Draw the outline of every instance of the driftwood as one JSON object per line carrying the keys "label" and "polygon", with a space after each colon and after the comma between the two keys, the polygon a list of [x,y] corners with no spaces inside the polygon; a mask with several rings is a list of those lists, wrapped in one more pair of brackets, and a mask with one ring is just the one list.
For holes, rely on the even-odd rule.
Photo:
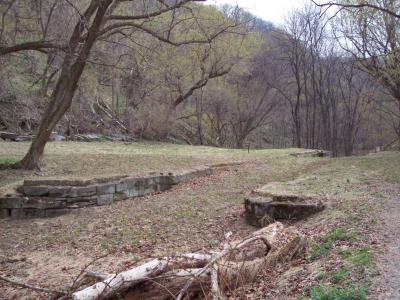
{"label": "driftwood", "polygon": [[120,297],[127,300],[146,299],[185,299],[202,298],[206,296],[211,299],[224,299],[224,291],[231,290],[252,282],[261,271],[272,268],[277,264],[291,259],[304,250],[305,238],[293,227],[284,228],[282,224],[278,222],[255,232],[244,239],[227,243],[222,251],[207,254],[195,253],[155,259],[129,270],[109,277],[93,285],[72,294],[73,300],[85,300],[104,299],[114,297]]}

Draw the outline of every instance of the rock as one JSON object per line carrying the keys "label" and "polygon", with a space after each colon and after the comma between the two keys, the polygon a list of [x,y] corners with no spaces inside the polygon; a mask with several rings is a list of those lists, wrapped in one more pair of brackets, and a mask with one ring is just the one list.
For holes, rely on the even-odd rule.
{"label": "rock", "polygon": [[26,199],[27,198],[22,197],[12,196],[10,197],[8,197],[0,198],[0,209],[8,209],[21,208]]}
{"label": "rock", "polygon": [[61,214],[66,209],[73,209],[90,206],[101,205],[108,205],[115,201],[136,197],[143,196],[151,193],[163,191],[180,182],[189,180],[195,177],[211,174],[213,168],[209,167],[199,167],[176,174],[163,175],[163,173],[155,173],[140,177],[135,177],[123,175],[104,178],[84,179],[43,179],[25,180],[23,185],[16,189],[23,195],[15,194],[4,198],[0,198],[0,217],[4,218],[7,217],[16,218],[44,216]]}
{"label": "rock", "polygon": [[107,141],[111,141],[113,140],[109,137],[103,135],[95,134],[79,134],[74,136],[77,141],[88,142],[98,142]]}
{"label": "rock", "polygon": [[104,195],[101,195],[97,196],[97,205],[101,206],[104,205],[108,205],[112,203],[113,202],[114,194],[108,194]]}
{"label": "rock", "polygon": [[81,205],[82,202],[88,202],[93,204],[94,206],[97,202],[97,196],[95,195],[93,196],[86,196],[70,198],[65,198],[66,201],[68,206],[75,205]]}
{"label": "rock", "polygon": [[277,220],[298,220],[303,219],[323,210],[325,206],[319,201],[312,199],[303,199],[299,198],[295,201],[291,198],[282,198],[280,201],[273,198],[258,196],[250,196],[245,199],[245,208],[246,214],[245,214],[247,222],[252,225],[262,227],[267,225]]}
{"label": "rock", "polygon": [[0,219],[11,217],[11,209],[1,209],[0,207]]}
{"label": "rock", "polygon": [[49,193],[49,187],[47,186],[22,186],[18,188],[17,191],[27,196],[47,196]]}
{"label": "rock", "polygon": [[67,199],[65,198],[42,197],[41,197],[28,197],[24,202],[22,207],[25,208],[37,209],[39,210],[59,208],[59,209],[64,208],[67,206]]}
{"label": "rock", "polygon": [[71,187],[70,190],[68,197],[77,198],[84,197],[93,196],[96,194],[97,190],[97,186],[95,185],[89,185],[91,186],[79,187]]}
{"label": "rock", "polygon": [[30,136],[20,135],[22,136],[18,136],[15,140],[15,142],[19,142],[32,141],[33,137],[34,136]]}
{"label": "rock", "polygon": [[55,187],[49,186],[48,189],[49,197],[67,197],[69,196],[71,191],[71,187]]}
{"label": "rock", "polygon": [[5,140],[7,141],[7,140],[11,141],[15,141],[15,140],[18,136],[18,134],[9,132],[0,132],[0,137]]}
{"label": "rock", "polygon": [[6,132],[0,132],[0,137],[5,140],[17,142],[30,141],[33,139],[33,136],[24,135],[20,135],[16,133]]}
{"label": "rock", "polygon": [[187,182],[193,179],[193,178],[210,175],[212,174],[213,170],[211,167],[207,167],[203,166],[204,167],[198,167],[191,170],[187,170],[177,173],[167,173],[171,175],[172,183],[175,184]]}
{"label": "rock", "polygon": [[301,152],[292,153],[290,154],[291,156],[300,157],[332,157],[333,155],[331,151],[321,150],[307,149]]}
{"label": "rock", "polygon": [[66,139],[66,137],[58,134],[57,132],[52,132],[50,136],[49,141],[65,141]]}
{"label": "rock", "polygon": [[97,185],[96,191],[97,195],[112,194],[114,194],[116,190],[116,184],[114,183],[107,183],[105,184]]}

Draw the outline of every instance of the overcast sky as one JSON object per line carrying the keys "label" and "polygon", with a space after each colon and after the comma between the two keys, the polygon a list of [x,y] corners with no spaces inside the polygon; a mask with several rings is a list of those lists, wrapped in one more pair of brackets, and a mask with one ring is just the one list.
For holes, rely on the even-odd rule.
{"label": "overcast sky", "polygon": [[267,21],[273,22],[278,25],[284,23],[284,17],[291,11],[295,9],[303,6],[305,2],[309,2],[312,0],[207,0],[207,4],[214,4],[219,5],[226,4],[237,5],[247,10],[257,16]]}

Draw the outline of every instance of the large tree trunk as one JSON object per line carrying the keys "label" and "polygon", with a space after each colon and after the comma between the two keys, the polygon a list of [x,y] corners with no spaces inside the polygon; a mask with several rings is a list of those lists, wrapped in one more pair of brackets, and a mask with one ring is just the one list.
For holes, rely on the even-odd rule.
{"label": "large tree trunk", "polygon": [[[43,163],[42,160],[45,146],[53,130],[65,113],[70,107],[81,76],[92,48],[97,38],[97,35],[102,25],[104,16],[112,0],[98,1],[92,0],[84,15],[78,22],[72,34],[68,44],[70,50],[65,57],[62,65],[62,69],[55,88],[51,96],[49,104],[42,119],[38,132],[33,141],[28,152],[19,164],[23,169],[40,169]],[[95,17],[83,40],[82,38],[87,23],[95,13]]]}

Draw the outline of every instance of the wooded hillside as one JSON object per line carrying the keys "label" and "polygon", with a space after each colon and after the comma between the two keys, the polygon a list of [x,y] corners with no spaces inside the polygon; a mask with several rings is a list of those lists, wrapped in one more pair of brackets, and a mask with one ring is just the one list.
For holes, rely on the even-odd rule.
{"label": "wooded hillside", "polygon": [[[321,148],[333,151],[334,155],[347,155],[395,145],[399,135],[399,106],[396,97],[396,82],[392,82],[397,70],[396,66],[398,38],[390,33],[399,29],[394,16],[388,17],[381,12],[366,12],[362,15],[348,11],[333,19],[324,13],[323,9],[311,4],[289,15],[284,28],[277,28],[236,7],[215,7],[192,1],[102,1],[9,0],[0,2],[1,21],[0,40],[0,130],[32,134],[36,134],[42,121],[49,135],[52,130],[72,138],[75,134],[90,133],[112,134],[121,133],[140,139],[241,148],[249,144],[253,147],[290,147]],[[345,46],[352,41],[358,42],[357,36],[369,35],[383,41],[370,39],[367,45],[371,52],[360,52],[362,45]],[[358,17],[376,22],[373,28],[364,29],[351,21]],[[71,97],[70,103],[59,104],[61,91],[68,91]],[[95,15],[104,2],[104,16],[99,16],[98,28],[94,28]],[[338,36],[347,34],[348,40],[345,44]],[[387,49],[378,49],[382,43],[388,44]],[[387,30],[378,36],[373,30]],[[43,122],[42,115],[54,118]],[[391,22],[391,29],[381,22]],[[45,142],[49,136],[43,135],[40,139]],[[358,29],[351,37],[350,29]],[[89,40],[92,28],[93,38]],[[383,57],[382,65],[378,57]]]}

